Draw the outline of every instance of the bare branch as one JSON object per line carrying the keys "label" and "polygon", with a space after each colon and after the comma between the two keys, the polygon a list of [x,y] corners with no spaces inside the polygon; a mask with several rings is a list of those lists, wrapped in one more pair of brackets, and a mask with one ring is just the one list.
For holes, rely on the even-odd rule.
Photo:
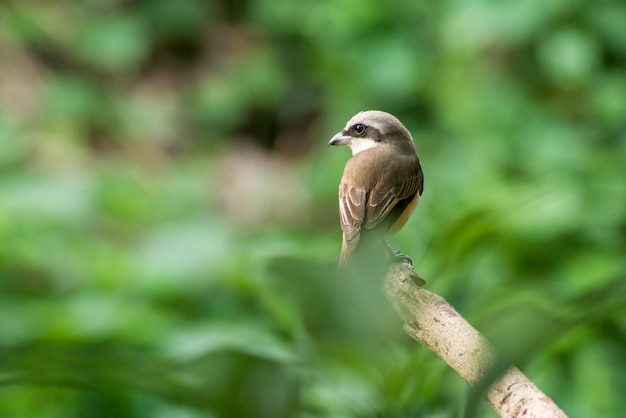
{"label": "bare branch", "polygon": [[[490,343],[475,329],[443,298],[417,285],[422,279],[415,280],[416,275],[411,266],[405,263],[391,265],[385,278],[385,291],[390,302],[405,323],[404,327],[407,334],[437,354],[465,380],[472,386],[478,385],[495,364],[495,353]],[[486,396],[488,401],[501,417],[514,418],[520,417],[529,418],[567,418],[566,414],[519,370],[515,367],[511,367],[488,388]]]}

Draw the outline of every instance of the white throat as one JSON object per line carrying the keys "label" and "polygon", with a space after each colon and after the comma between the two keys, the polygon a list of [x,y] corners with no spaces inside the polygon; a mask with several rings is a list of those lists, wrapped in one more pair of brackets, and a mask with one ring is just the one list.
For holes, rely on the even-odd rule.
{"label": "white throat", "polygon": [[352,141],[349,145],[351,149],[353,156],[360,152],[373,148],[379,145],[379,143],[372,139],[366,138],[360,138]]}

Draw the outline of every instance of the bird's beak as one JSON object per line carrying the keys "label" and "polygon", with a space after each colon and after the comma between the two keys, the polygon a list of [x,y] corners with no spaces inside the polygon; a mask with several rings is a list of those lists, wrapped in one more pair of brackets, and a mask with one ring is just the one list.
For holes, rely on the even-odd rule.
{"label": "bird's beak", "polygon": [[346,145],[350,144],[351,138],[352,137],[346,136],[344,132],[340,132],[333,136],[332,138],[329,142],[328,145],[333,146]]}

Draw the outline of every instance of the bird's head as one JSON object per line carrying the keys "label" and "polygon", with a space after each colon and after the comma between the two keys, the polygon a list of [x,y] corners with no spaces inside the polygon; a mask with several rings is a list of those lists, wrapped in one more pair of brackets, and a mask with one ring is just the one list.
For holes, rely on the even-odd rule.
{"label": "bird's head", "polygon": [[344,129],[333,137],[329,142],[330,146],[348,145],[351,149],[353,155],[363,151],[383,145],[393,145],[401,147],[411,146],[414,150],[413,140],[409,132],[403,124],[394,116],[388,113],[381,111],[372,110],[361,112],[357,114],[348,121]]}

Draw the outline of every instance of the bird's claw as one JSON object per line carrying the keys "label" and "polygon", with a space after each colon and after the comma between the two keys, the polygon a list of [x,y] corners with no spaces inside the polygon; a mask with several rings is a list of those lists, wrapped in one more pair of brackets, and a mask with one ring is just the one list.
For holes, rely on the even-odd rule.
{"label": "bird's claw", "polygon": [[399,250],[393,250],[393,255],[397,258],[402,262],[409,263],[407,264],[413,265],[412,259],[407,255],[403,253]]}

